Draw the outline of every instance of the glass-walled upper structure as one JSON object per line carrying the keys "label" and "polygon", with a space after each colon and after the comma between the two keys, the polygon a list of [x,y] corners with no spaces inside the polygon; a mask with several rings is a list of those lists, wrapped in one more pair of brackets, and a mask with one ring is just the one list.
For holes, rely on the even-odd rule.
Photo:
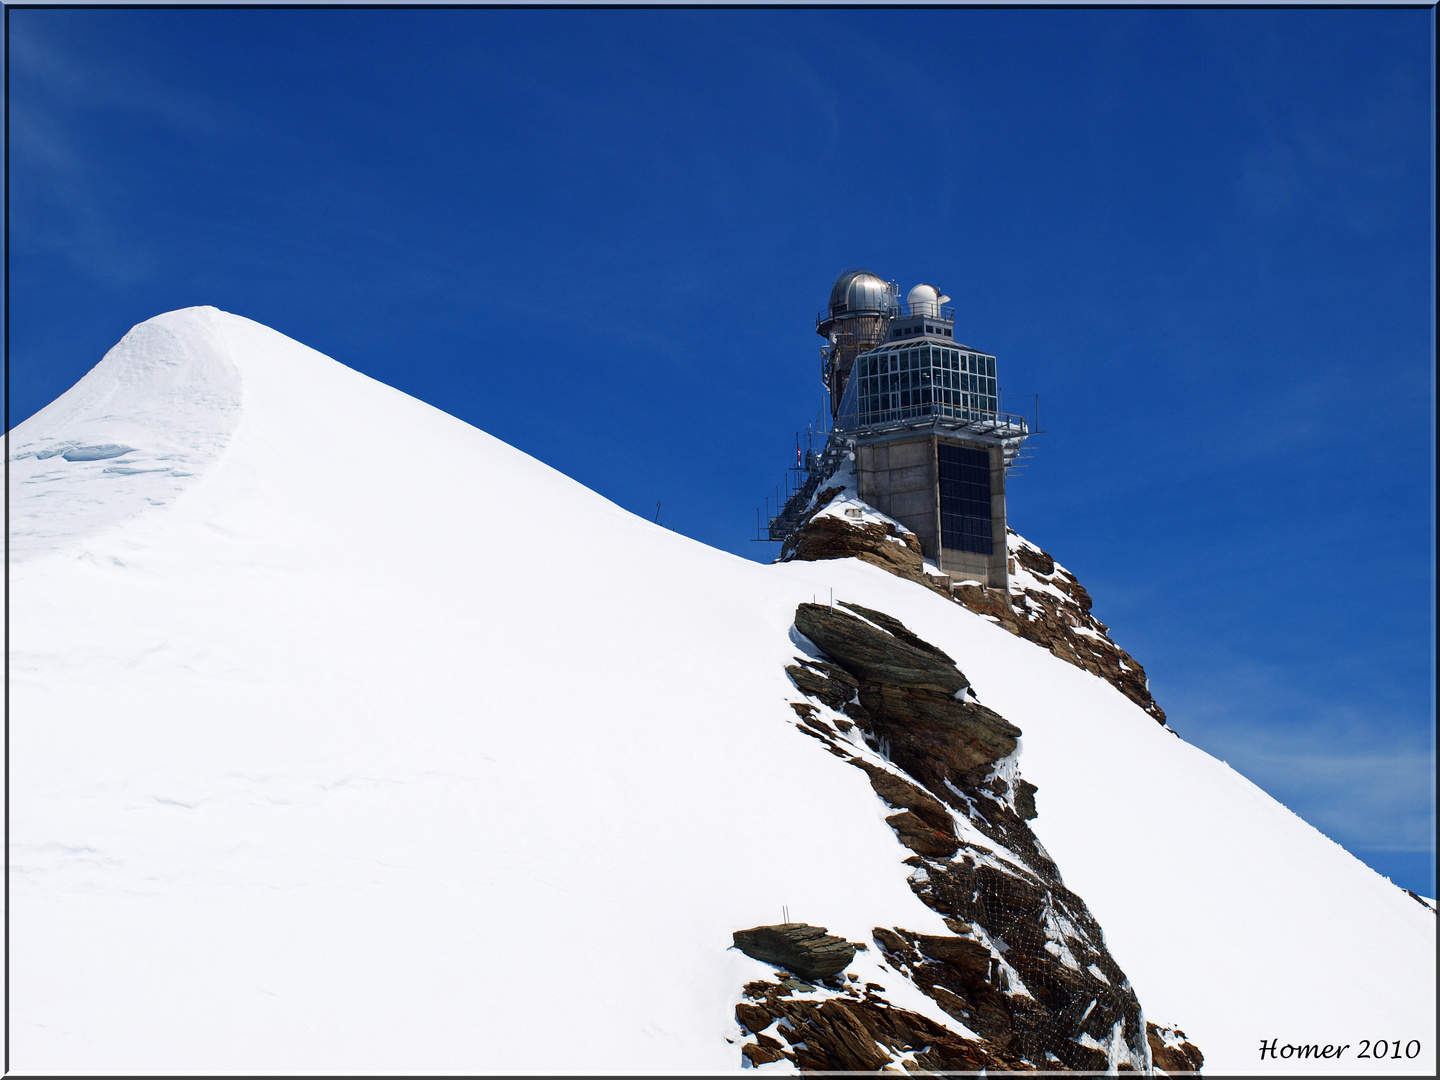
{"label": "glass-walled upper structure", "polygon": [[999,401],[994,357],[946,340],[927,339],[918,340],[895,339],[856,357],[836,418],[836,427],[845,430],[931,419],[964,422],[1004,422],[1007,418],[998,415]]}

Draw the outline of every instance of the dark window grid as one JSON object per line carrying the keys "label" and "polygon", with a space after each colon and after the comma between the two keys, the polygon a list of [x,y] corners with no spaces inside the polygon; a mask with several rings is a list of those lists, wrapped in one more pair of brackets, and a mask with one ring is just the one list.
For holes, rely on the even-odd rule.
{"label": "dark window grid", "polygon": [[988,477],[989,452],[984,449],[941,443],[938,447],[938,456],[941,462],[949,464],[967,465],[973,468],[985,470]]}
{"label": "dark window grid", "polygon": [[992,526],[990,520],[990,493],[989,456],[986,451],[943,444],[937,448],[940,485],[942,546],[987,555],[993,552]]}
{"label": "dark window grid", "polygon": [[[928,415],[939,415],[969,420],[995,414],[998,402],[994,389],[994,381],[974,374],[948,370],[941,365],[948,362],[945,350],[935,349],[928,364],[902,365],[900,357],[869,356],[859,363],[857,370],[857,405],[861,407],[862,422],[870,423]],[[948,352],[958,368],[966,354]],[[935,385],[936,393],[915,395],[916,390],[923,391],[927,384]],[[900,396],[907,391],[911,392],[907,399]]]}
{"label": "dark window grid", "polygon": [[[969,501],[951,501],[948,505],[948,513],[959,519],[979,521],[988,523],[991,519],[988,504],[978,503],[973,503]],[[989,526],[987,523],[984,529],[989,530]]]}
{"label": "dark window grid", "polygon": [[942,546],[949,549],[965,551],[987,556],[993,554],[993,537],[988,529],[982,531],[978,528],[967,528],[973,523],[968,519],[958,519],[948,516],[942,515]]}
{"label": "dark window grid", "polygon": [[[942,530],[946,537],[958,535],[968,535],[990,539],[993,533],[993,527],[989,518],[955,514],[942,514]],[[954,546],[947,543],[946,546]]]}
{"label": "dark window grid", "polygon": [[953,485],[957,496],[963,488],[969,498],[973,489],[973,497],[988,500],[990,496],[989,471],[985,469],[949,465],[942,461],[940,465],[940,481],[943,485]]}
{"label": "dark window grid", "polygon": [[962,480],[953,480],[942,477],[941,482],[942,498],[949,499],[959,499],[981,505],[988,506],[990,501],[990,495],[987,485],[975,482],[969,478]]}
{"label": "dark window grid", "polygon": [[940,459],[940,479],[946,482],[973,485],[988,491],[989,487],[989,470],[988,465],[962,465]]}

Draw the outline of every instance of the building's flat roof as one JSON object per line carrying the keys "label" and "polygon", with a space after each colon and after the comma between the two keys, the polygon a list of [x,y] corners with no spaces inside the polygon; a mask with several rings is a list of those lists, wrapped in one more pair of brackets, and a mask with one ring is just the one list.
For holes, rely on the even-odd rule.
{"label": "building's flat roof", "polygon": [[889,340],[865,350],[861,355],[894,350],[921,344],[933,344],[974,353],[994,359],[994,355],[952,339],[930,334]]}

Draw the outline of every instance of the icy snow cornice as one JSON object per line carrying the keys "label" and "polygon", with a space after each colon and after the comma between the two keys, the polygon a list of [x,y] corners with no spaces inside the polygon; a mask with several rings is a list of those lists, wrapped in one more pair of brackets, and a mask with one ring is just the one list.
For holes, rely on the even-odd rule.
{"label": "icy snow cornice", "polygon": [[168,507],[220,457],[241,417],[242,385],[225,333],[225,322],[236,319],[211,308],[191,308],[162,315],[135,326],[72,390],[13,429],[9,437],[11,498],[10,557],[14,563],[63,549],[147,511]]}

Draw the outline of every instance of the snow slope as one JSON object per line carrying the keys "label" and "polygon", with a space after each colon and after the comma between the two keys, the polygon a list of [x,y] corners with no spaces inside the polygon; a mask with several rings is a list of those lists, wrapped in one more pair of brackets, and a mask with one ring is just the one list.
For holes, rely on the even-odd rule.
{"label": "snow slope", "polygon": [[[946,932],[906,885],[905,855],[865,777],[792,726],[789,630],[797,603],[829,594],[890,613],[956,658],[984,702],[1024,729],[1021,773],[1039,786],[1036,832],[1099,920],[1151,1021],[1179,1024],[1205,1053],[1207,1073],[1315,1071],[1315,1063],[1259,1062],[1257,1043],[1420,1038],[1420,1057],[1361,1070],[1434,1072],[1434,916],[1224,765],[1167,733],[1115,689],[929,591],[856,561],[756,566],[639,519],[496,439],[251,321],[197,307],[142,323],[69,393],[11,433],[11,1065],[18,1072],[716,1072],[740,1068],[733,1008],[743,983],[770,970],[728,948],[732,930],[793,916],[862,942],[880,925]],[[935,1010],[872,958],[856,967],[904,1007]],[[1335,1071],[1356,1072],[1353,1048]]]}

